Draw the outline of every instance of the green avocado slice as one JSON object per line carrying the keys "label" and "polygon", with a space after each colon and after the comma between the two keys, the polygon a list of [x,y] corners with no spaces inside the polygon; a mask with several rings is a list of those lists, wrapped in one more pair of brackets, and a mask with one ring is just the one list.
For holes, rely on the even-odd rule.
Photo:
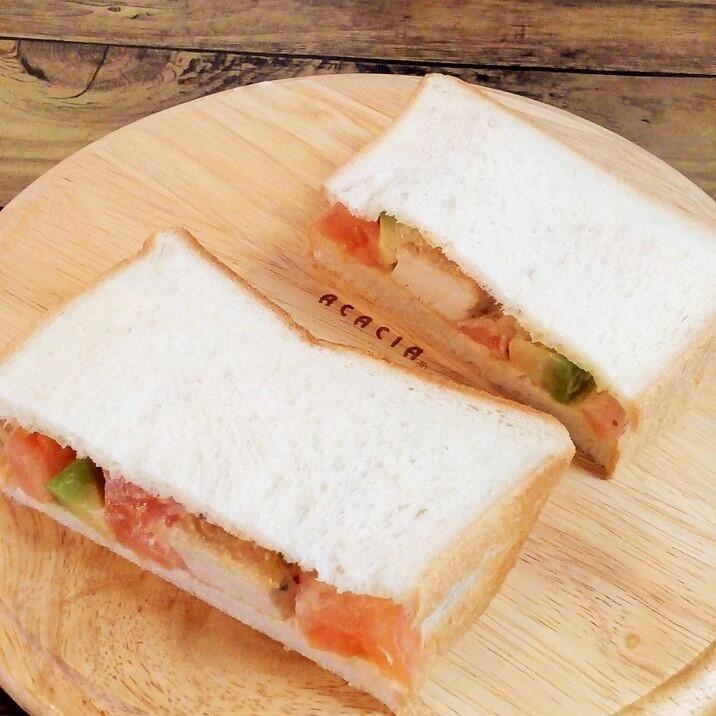
{"label": "green avocado slice", "polygon": [[591,390],[594,386],[594,381],[590,373],[580,368],[559,353],[545,346],[520,337],[516,335],[511,341],[509,347],[509,360],[526,373],[537,384],[542,386],[554,399],[561,403],[566,404]]}
{"label": "green avocado slice", "polygon": [[379,217],[380,231],[378,245],[378,249],[379,259],[382,266],[387,268],[391,268],[397,263],[397,251],[398,247],[405,243],[415,242],[421,237],[417,230],[399,222],[393,217],[383,212]]}
{"label": "green avocado slice", "polygon": [[74,461],[51,479],[47,486],[49,491],[61,505],[86,524],[104,535],[109,535],[109,530],[104,513],[104,488],[101,470],[88,458],[82,458]]}

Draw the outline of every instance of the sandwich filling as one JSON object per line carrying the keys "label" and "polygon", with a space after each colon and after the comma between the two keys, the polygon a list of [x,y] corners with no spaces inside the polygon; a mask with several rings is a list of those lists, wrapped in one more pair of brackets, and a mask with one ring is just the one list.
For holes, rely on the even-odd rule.
{"label": "sandwich filling", "polygon": [[285,560],[281,554],[229,533],[198,514],[192,514],[173,499],[159,498],[121,476],[110,474],[85,457],[78,457],[72,448],[63,446],[47,435],[28,431],[16,424],[0,422],[1,472],[6,485],[18,489],[37,502],[58,504],[107,540],[115,540],[133,552],[140,560],[149,561],[167,570],[184,570],[200,581],[240,601],[255,610],[275,619],[292,622],[312,647],[346,657],[356,657],[371,663],[389,678],[410,687],[419,669],[422,646],[421,630],[403,606],[388,599],[348,592],[339,593],[333,586],[318,580],[315,574]]}
{"label": "sandwich filling", "polygon": [[551,348],[533,340],[527,330],[512,316],[504,313],[498,303],[475,281],[464,273],[437,248],[431,245],[418,230],[401,223],[387,213],[382,213],[378,221],[367,221],[355,216],[342,204],[336,202],[317,221],[314,228],[317,233],[341,247],[350,257],[364,265],[383,272],[415,298],[421,301],[468,338],[483,348],[485,360],[498,363],[516,379],[527,380],[540,392],[543,404],[555,404],[574,412],[601,443],[616,444],[627,427],[627,415],[620,403],[606,391],[598,390],[591,374]]}

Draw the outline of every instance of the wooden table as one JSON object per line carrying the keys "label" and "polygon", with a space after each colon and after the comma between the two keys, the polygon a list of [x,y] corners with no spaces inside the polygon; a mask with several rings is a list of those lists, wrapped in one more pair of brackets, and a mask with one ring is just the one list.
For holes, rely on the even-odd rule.
{"label": "wooden table", "polygon": [[[2,0],[0,10],[0,207],[52,165],[92,140],[145,115],[209,93],[262,80],[331,72],[421,73],[440,70],[471,81],[523,94],[570,110],[618,132],[672,164],[712,196],[716,196],[716,55],[712,49],[716,24],[716,5],[687,1],[583,3],[534,0],[511,2],[379,2],[336,0],[332,2],[199,0],[116,3],[70,0],[42,3],[32,0]],[[0,714],[20,713],[9,700],[0,695]]]}

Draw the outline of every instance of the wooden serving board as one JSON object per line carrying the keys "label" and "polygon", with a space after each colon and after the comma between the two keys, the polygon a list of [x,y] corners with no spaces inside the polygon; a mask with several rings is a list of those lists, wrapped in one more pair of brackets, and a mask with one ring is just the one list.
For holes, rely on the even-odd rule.
{"label": "wooden serving board", "polygon": [[[416,82],[415,78],[347,75],[260,84],[222,93],[157,114],[120,130],[66,160],[38,180],[0,213],[0,343],[5,343],[117,261],[134,252],[151,231],[169,225],[183,224],[232,268],[286,308],[315,334],[404,360],[405,349],[418,344],[426,368],[451,372],[451,365],[378,310],[310,277],[304,240],[307,224],[323,206],[317,189],[327,174],[381,130],[405,103]],[[708,380],[690,410],[634,462],[606,483],[573,467],[557,489],[504,586],[480,620],[438,661],[420,695],[426,714],[606,714],[644,696],[692,662],[716,636],[716,478],[714,447],[715,382]],[[39,515],[4,500],[0,502],[0,683],[24,706],[35,713],[111,714],[382,714],[380,705],[307,661]],[[645,189],[670,197],[697,214],[714,210],[706,196],[633,146],[566,113],[497,92],[499,98],[577,145],[582,143],[617,170],[639,174]],[[686,692],[671,681],[665,703],[706,705],[715,697],[712,650],[695,666]],[[375,327],[388,325],[390,340],[376,338]]]}

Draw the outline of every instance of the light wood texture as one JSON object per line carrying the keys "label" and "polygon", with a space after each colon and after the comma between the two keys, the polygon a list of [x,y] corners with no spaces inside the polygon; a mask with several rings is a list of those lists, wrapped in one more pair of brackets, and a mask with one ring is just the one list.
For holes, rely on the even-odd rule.
{"label": "light wood texture", "polygon": [[[318,335],[367,348],[400,361],[402,355],[368,328],[354,327],[352,317],[363,311],[410,343],[410,333],[360,301],[348,318],[317,300],[332,288],[312,278],[303,243],[307,224],[322,206],[317,189],[327,174],[385,126],[404,104],[416,81],[405,77],[347,75],[254,85],[174,108],[114,133],[53,168],[0,213],[0,340],[4,343],[121,258],[133,252],[154,228],[183,223],[222,259]],[[482,618],[439,660],[421,694],[425,714],[605,714],[633,702],[683,668],[714,639],[716,560],[716,469],[712,444],[716,382],[708,380],[692,408],[632,464],[607,483],[572,468],[557,489],[507,581]],[[299,657],[26,509],[1,501],[0,506],[0,681],[18,700],[41,712],[49,712],[54,699],[65,699],[61,712],[74,713],[300,713],[363,714],[380,712],[377,704]],[[573,138],[589,138],[600,157],[611,146],[622,157],[625,143],[561,112],[517,98],[501,96],[524,111],[561,126]],[[693,211],[708,210],[711,202],[681,177],[652,164],[675,184],[674,197]],[[445,359],[426,347],[425,364],[436,369]]]}
{"label": "light wood texture", "polygon": [[695,660],[656,689],[619,712],[618,716],[682,716],[686,714],[712,716],[716,709],[716,641],[713,641]]}
{"label": "light wood texture", "polygon": [[[0,195],[1,206],[53,164],[106,133],[146,115],[216,91],[263,80],[339,72],[388,72],[421,74],[431,69],[426,65],[405,65],[343,60],[249,56],[232,53],[199,52],[48,42],[0,40]],[[716,80],[703,78],[596,75],[524,70],[457,68],[442,69],[461,78],[538,99],[588,118],[632,140],[678,169],[711,195],[716,197],[716,124],[712,110],[716,99]]]}
{"label": "light wood texture", "polygon": [[625,0],[597,3],[550,0],[521,0],[506,2],[491,0],[427,0],[417,3],[404,1],[376,3],[369,0],[318,0],[308,3],[297,0],[190,0],[181,3],[165,0],[101,3],[90,0],[57,0],[49,4],[35,0],[8,0],[0,6],[0,27],[4,36],[27,37],[192,49],[231,50],[258,53],[295,53],[395,60],[427,60],[473,65],[496,65],[693,73],[715,72],[713,37],[715,26],[712,3],[689,0],[666,0],[637,3]]}

